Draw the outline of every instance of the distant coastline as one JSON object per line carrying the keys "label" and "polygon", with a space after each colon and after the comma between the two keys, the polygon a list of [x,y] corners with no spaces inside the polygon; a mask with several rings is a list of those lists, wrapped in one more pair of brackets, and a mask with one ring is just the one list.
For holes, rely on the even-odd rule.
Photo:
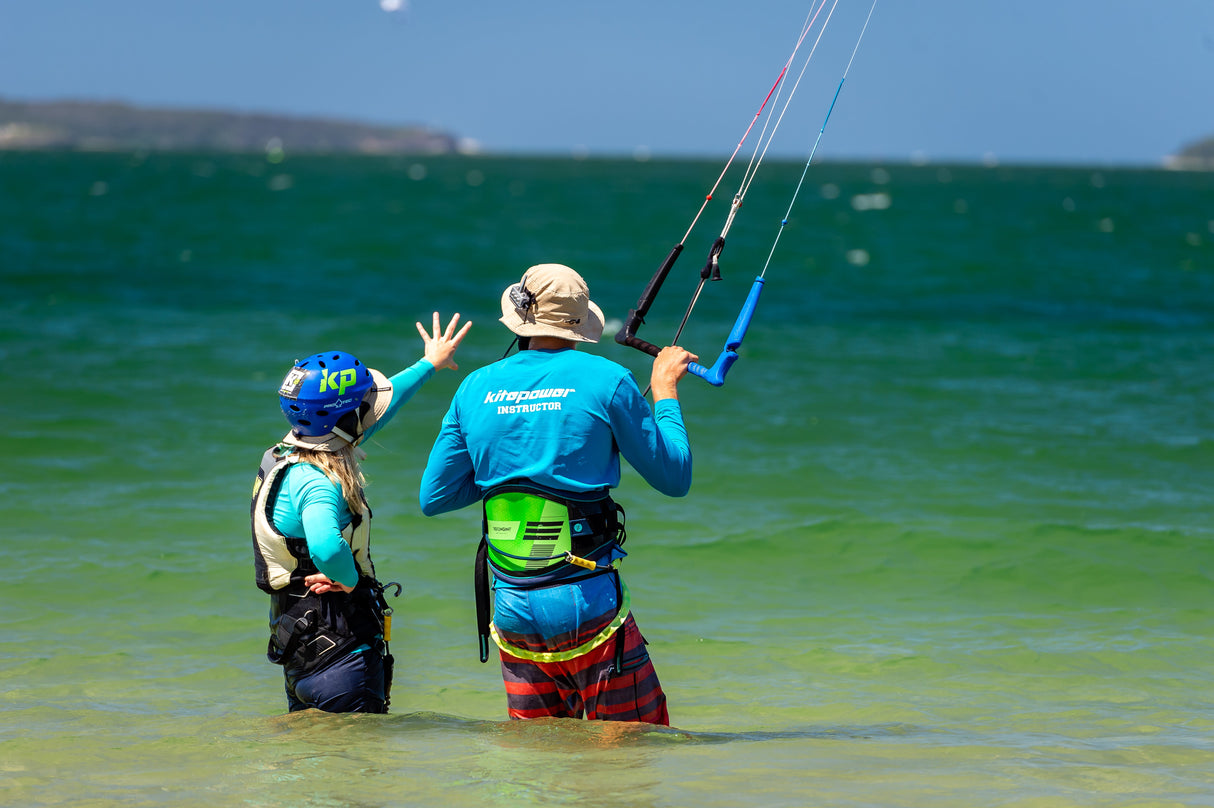
{"label": "distant coastline", "polygon": [[286,116],[218,110],[141,107],[121,102],[51,101],[19,101],[0,99],[0,150],[122,151],[126,150],[297,153],[408,154],[450,154],[477,151],[475,144],[455,135],[419,125],[387,126],[324,118]]}
{"label": "distant coastline", "polygon": [[[275,155],[296,154],[423,154],[432,155],[481,153],[480,145],[470,139],[422,125],[389,126],[334,118],[296,116],[226,110],[139,106],[119,101],[82,101],[76,100],[20,101],[0,98],[0,152],[9,151],[208,151]],[[1163,168],[1184,171],[1214,171],[1214,135],[1182,146],[1176,153],[1163,157]]]}
{"label": "distant coastline", "polygon": [[1214,170],[1214,136],[1184,146],[1176,155],[1168,157],[1165,161],[1165,167],[1180,170]]}

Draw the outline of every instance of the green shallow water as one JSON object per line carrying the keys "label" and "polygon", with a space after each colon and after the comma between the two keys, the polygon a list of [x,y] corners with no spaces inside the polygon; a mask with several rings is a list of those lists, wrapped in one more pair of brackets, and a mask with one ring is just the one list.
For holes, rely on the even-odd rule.
{"label": "green shallow water", "polygon": [[[378,159],[214,156],[0,154],[0,355],[7,367],[0,559],[9,573],[0,601],[0,803],[15,805],[520,805],[1157,806],[1214,804],[1210,490],[1214,490],[1214,223],[1207,175],[1081,168],[816,165],[772,265],[757,319],[724,389],[688,380],[681,389],[697,467],[690,497],[668,501],[627,473],[618,497],[629,510],[628,585],[670,702],[673,729],[506,721],[497,668],[477,664],[469,576],[480,517],[472,511],[425,520],[415,506],[419,471],[460,372],[439,375],[378,440],[367,463],[381,576],[403,582],[392,644],[399,666],[391,716],[286,715],[279,669],[263,661],[265,598],[252,584],[246,502],[259,452],[284,431],[273,390],[292,358],[338,346],[389,372],[419,355],[413,320],[457,309],[476,323],[459,360],[464,371],[499,358],[508,341],[496,321],[499,290],[534,262],[563,261],[581,269],[609,318],[621,318],[695,211],[719,164],[474,158]],[[774,165],[753,189],[684,342],[707,359],[715,355],[769,246],[800,167]],[[658,341],[672,334],[722,212],[710,208],[641,334]],[[644,374],[644,356],[607,342],[593,349]]]}

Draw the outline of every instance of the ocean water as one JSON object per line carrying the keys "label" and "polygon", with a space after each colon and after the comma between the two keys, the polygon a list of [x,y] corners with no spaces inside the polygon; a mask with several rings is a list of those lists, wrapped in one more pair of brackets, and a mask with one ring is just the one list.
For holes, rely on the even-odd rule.
{"label": "ocean water", "polygon": [[[0,478],[0,804],[18,806],[752,806],[1214,806],[1214,226],[1214,187],[1208,174],[1086,168],[815,164],[766,275],[767,287],[738,362],[720,390],[690,378],[680,388],[697,467],[690,496],[666,500],[628,472],[617,496],[628,510],[627,582],[670,703],[671,729],[567,721],[507,722],[497,666],[477,663],[470,577],[480,518],[473,510],[426,520],[416,507],[417,480],[440,418],[463,372],[499,358],[510,340],[496,319],[499,293],[531,264],[559,260],[580,269],[609,318],[621,319],[669,249],[682,235],[721,166],[713,162],[423,158],[0,154],[0,357],[6,366],[4,460]],[[259,454],[285,431],[274,390],[293,358],[339,347],[390,373],[421,355],[413,323],[436,309],[474,320],[456,372],[439,373],[368,450],[376,562],[383,579],[402,582],[391,647],[398,661],[390,716],[286,715],[280,669],[264,661],[266,598],[253,586],[247,502]],[[772,242],[801,166],[768,163],[748,196],[720,259],[725,280],[707,287],[681,342],[711,362]],[[658,343],[670,339],[724,217],[723,201],[710,205],[640,335]],[[645,384],[647,357],[607,341],[591,349],[628,365]]]}

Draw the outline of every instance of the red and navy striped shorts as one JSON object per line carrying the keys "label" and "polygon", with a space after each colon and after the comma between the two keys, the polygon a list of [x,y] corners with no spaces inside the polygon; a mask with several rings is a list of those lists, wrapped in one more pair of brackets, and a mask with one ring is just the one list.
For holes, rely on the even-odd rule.
{"label": "red and navy striped shorts", "polygon": [[572,660],[557,662],[533,662],[500,650],[502,673],[506,691],[509,718],[516,719],[563,717],[650,723],[669,726],[665,697],[642,635],[630,613],[618,631],[625,633],[622,672],[616,675],[614,668],[618,639],[615,635],[591,651]]}

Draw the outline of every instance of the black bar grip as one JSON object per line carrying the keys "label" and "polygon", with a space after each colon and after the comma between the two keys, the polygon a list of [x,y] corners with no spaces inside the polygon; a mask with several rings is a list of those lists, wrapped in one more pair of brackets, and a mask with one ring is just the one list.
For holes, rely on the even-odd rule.
{"label": "black bar grip", "polygon": [[684,248],[683,243],[675,245],[647,284],[639,299],[635,310],[639,316],[641,322],[651,306],[673,265]]}
{"label": "black bar grip", "polygon": [[656,357],[661,349],[657,346],[635,336],[637,325],[641,318],[635,309],[630,311],[624,327],[615,335],[615,341],[619,344],[634,348],[650,355]]}
{"label": "black bar grip", "polygon": [[644,322],[644,318],[676,260],[684,248],[683,243],[675,245],[647,284],[640,297],[635,308],[630,310],[622,328],[615,334],[615,341],[622,345],[634,348],[655,357],[660,351],[659,347],[637,337],[636,332]]}

